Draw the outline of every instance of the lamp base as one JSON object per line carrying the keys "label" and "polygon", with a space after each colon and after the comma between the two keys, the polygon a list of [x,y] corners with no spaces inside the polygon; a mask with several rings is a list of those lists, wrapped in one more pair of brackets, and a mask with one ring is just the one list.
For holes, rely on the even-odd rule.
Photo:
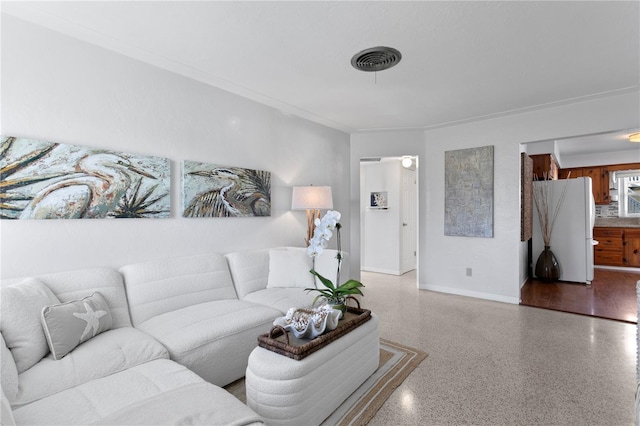
{"label": "lamp base", "polygon": [[315,226],[315,219],[320,217],[320,209],[306,209],[307,217],[307,235],[305,239],[306,245],[309,246],[310,242],[313,237]]}

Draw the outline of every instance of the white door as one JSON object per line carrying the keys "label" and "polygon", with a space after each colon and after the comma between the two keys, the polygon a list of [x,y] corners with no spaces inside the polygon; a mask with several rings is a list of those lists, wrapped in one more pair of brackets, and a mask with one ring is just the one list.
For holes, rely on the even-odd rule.
{"label": "white door", "polygon": [[416,268],[417,260],[416,256],[417,246],[417,199],[416,170],[402,168],[401,181],[401,202],[402,206],[401,219],[401,242],[400,246],[401,250],[400,256],[401,272],[403,274]]}

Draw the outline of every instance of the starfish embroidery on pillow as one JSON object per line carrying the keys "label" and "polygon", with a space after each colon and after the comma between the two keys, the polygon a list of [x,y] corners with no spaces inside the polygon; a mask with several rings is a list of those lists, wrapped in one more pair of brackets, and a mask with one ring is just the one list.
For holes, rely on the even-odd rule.
{"label": "starfish embroidery on pillow", "polygon": [[83,341],[88,335],[91,330],[92,332],[92,337],[94,337],[98,331],[99,325],[99,319],[108,313],[103,310],[94,311],[92,307],[88,303],[84,302],[87,313],[73,313],[74,316],[87,322],[85,329],[82,334],[80,341]]}

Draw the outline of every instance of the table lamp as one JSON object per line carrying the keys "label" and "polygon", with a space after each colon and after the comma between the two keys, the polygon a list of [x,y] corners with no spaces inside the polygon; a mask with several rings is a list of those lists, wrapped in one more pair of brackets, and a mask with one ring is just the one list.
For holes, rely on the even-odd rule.
{"label": "table lamp", "polygon": [[320,217],[320,209],[332,209],[333,207],[331,186],[314,186],[293,186],[291,210],[306,210],[307,216],[307,234],[305,240],[307,247],[313,236],[315,219]]}

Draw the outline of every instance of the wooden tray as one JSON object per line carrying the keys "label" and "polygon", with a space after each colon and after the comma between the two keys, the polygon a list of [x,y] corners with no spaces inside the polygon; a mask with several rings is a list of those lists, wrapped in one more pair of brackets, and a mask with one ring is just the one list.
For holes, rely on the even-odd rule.
{"label": "wooden tray", "polygon": [[258,336],[258,346],[262,347],[295,360],[300,360],[330,343],[371,319],[371,311],[369,310],[352,307],[347,307],[347,311],[339,322],[337,328],[312,339],[305,339],[297,338],[288,332],[282,327],[278,326],[274,326],[269,333]]}

